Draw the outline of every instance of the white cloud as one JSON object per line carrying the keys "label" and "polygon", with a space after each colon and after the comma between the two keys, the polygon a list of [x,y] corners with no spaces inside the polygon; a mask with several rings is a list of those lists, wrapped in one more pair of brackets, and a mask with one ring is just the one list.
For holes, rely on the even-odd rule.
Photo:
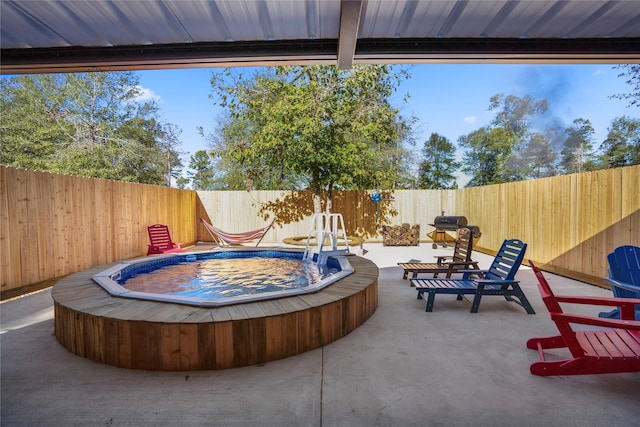
{"label": "white cloud", "polygon": [[468,116],[464,118],[464,121],[467,123],[475,123],[477,119],[477,117],[475,116]]}
{"label": "white cloud", "polygon": [[153,92],[153,90],[139,86],[137,88],[139,92],[139,96],[135,98],[134,102],[135,101],[140,102],[150,101],[154,101],[159,103],[163,102],[162,101],[161,97]]}
{"label": "white cloud", "polygon": [[605,74],[606,73],[605,71],[601,69],[598,69],[594,71],[593,74],[594,75],[596,76]]}

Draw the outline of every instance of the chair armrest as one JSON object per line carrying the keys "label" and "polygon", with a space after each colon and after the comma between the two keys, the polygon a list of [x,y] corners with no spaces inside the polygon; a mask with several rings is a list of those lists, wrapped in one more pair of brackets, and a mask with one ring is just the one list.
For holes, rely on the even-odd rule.
{"label": "chair armrest", "polygon": [[458,270],[455,272],[460,273],[464,274],[463,275],[462,279],[468,279],[471,274],[486,275],[484,274],[488,273],[488,270]]}
{"label": "chair armrest", "polygon": [[499,280],[479,279],[473,279],[474,282],[478,284],[488,285],[495,284],[501,284],[499,285],[506,284],[516,284],[520,282],[516,280]]}
{"label": "chair armrest", "polygon": [[592,326],[631,330],[636,331],[640,331],[640,321],[630,320],[609,319],[603,318],[586,316],[564,313],[550,313],[552,320],[567,323],[572,323]]}
{"label": "chair armrest", "polygon": [[[477,264],[477,262],[475,261],[453,261],[451,262],[447,262],[446,265],[459,266],[467,266],[475,264]],[[479,271],[477,270],[469,270],[472,271]]]}
{"label": "chair armrest", "polygon": [[640,299],[628,298],[600,297],[580,296],[556,296],[556,299],[560,302],[564,303],[581,304],[590,305],[611,306],[615,306],[619,307],[622,306],[640,304]]}
{"label": "chair armrest", "polygon": [[443,261],[447,259],[453,259],[453,256],[449,255],[444,256],[440,256],[436,255],[437,256],[433,256],[437,259],[436,262],[438,265],[442,265]]}
{"label": "chair armrest", "polygon": [[620,307],[620,315],[621,319],[635,320],[635,305],[640,306],[640,299],[628,298],[595,297],[588,297],[574,296],[570,297],[566,296],[556,296],[557,301],[563,303],[606,306]]}
{"label": "chair armrest", "polygon": [[619,280],[608,278],[604,278],[605,283],[609,284],[612,288],[615,287],[631,292],[636,293],[640,296],[640,287],[624,282],[619,281]]}

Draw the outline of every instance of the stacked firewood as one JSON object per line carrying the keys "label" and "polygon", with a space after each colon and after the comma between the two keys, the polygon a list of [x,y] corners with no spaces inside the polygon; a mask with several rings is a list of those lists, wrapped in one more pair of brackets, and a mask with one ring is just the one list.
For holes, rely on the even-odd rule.
{"label": "stacked firewood", "polygon": [[383,239],[383,246],[419,246],[420,230],[420,225],[416,224],[412,226],[406,222],[401,225],[397,226],[382,225]]}

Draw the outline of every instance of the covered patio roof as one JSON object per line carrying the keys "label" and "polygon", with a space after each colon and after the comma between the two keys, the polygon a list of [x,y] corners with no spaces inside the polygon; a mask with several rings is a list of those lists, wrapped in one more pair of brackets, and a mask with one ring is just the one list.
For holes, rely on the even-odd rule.
{"label": "covered patio roof", "polygon": [[640,8],[637,1],[575,0],[554,1],[486,0],[444,0],[422,1],[400,0],[151,0],[129,1],[99,0],[85,1],[63,0],[2,0],[0,4],[1,26],[1,70],[2,74],[203,67],[322,64],[335,64],[344,69],[363,63],[640,63]]}

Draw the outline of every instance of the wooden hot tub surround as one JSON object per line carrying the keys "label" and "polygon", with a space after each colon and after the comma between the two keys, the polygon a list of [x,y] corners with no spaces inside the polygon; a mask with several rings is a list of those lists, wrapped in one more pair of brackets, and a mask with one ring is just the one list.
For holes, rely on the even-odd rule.
{"label": "wooden hot tub surround", "polygon": [[63,278],[52,289],[55,314],[55,335],[59,343],[73,353],[97,362],[125,368],[168,371],[224,369],[259,364],[299,354],[327,344],[346,335],[366,321],[376,310],[378,303],[378,267],[369,260],[355,256],[348,256],[355,272],[316,293],[214,308],[198,307],[172,303],[137,300],[111,296],[90,278],[109,266],[99,266]]}

